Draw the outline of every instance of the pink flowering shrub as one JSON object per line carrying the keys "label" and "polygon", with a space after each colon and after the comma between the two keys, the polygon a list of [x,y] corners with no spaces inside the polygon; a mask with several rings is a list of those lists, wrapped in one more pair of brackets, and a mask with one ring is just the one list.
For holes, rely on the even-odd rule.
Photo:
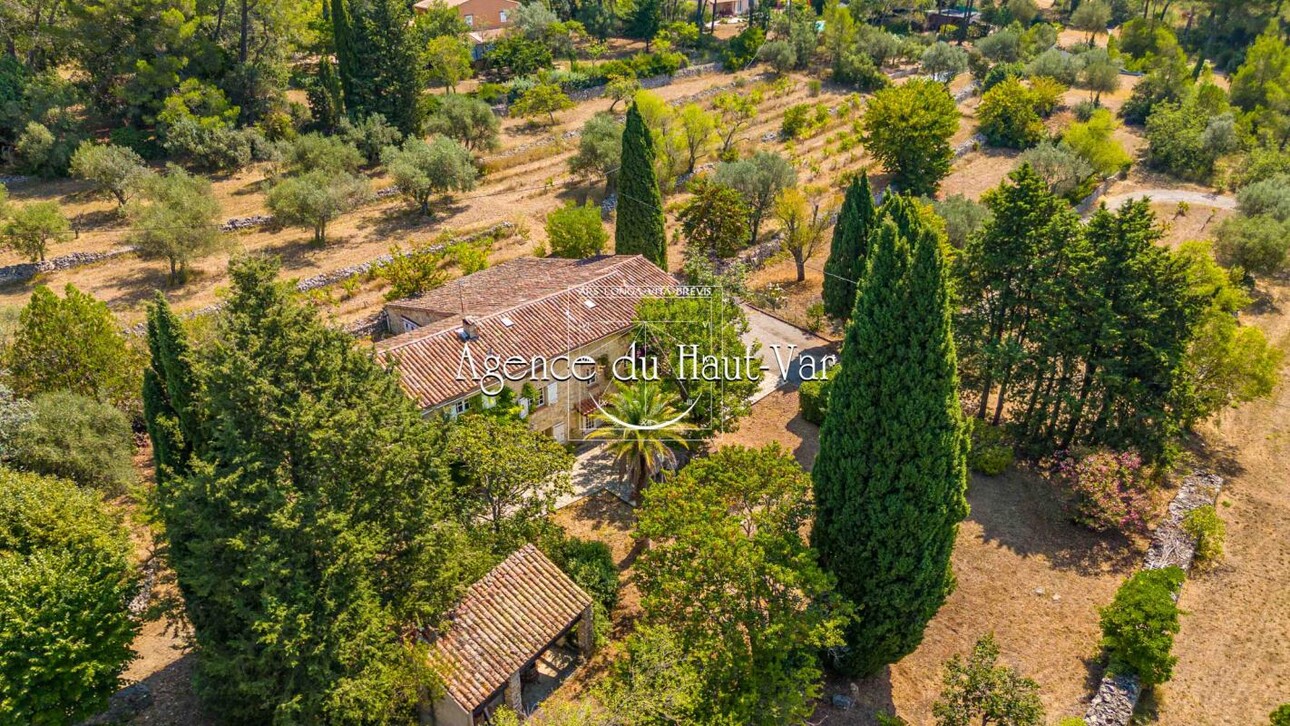
{"label": "pink flowering shrub", "polygon": [[1140,533],[1145,532],[1150,501],[1147,492],[1147,479],[1142,469],[1142,460],[1136,452],[1095,452],[1080,457],[1064,452],[1058,455],[1055,469],[1058,479],[1074,497],[1075,521],[1096,531],[1117,531],[1123,533]]}

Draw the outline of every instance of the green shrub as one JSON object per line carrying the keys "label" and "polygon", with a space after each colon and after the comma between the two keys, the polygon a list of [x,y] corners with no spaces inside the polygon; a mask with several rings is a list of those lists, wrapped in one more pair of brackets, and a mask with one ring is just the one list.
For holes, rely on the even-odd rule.
{"label": "green shrub", "polygon": [[1036,99],[1032,91],[1015,78],[1008,78],[984,93],[977,112],[979,130],[991,146],[1024,149],[1034,145],[1044,138],[1046,130],[1036,109]]}
{"label": "green shrub", "polygon": [[[805,420],[821,426],[828,412],[828,400],[830,385],[830,379],[826,379],[809,380],[803,381],[799,387],[799,403],[801,414]],[[836,373],[837,367],[835,366],[829,372],[830,377]]]}
{"label": "green shrub", "polygon": [[726,70],[735,72],[745,70],[756,57],[758,51],[765,40],[765,32],[754,24],[748,27],[738,35],[731,39],[722,53],[722,61]]}
{"label": "green shrub", "polygon": [[971,437],[971,446],[968,458],[968,464],[971,470],[989,476],[996,476],[1004,472],[1013,462],[1015,456],[1012,446],[1006,443],[1003,429],[987,424],[979,419],[973,418],[969,422]]}
{"label": "green shrub", "polygon": [[981,92],[985,93],[1004,81],[1011,79],[1019,79],[1025,76],[1025,67],[1019,63],[1000,63],[990,68],[981,82]]}
{"label": "green shrub", "polygon": [[1226,532],[1225,523],[1218,515],[1214,505],[1206,505],[1190,511],[1183,520],[1183,529],[1196,540],[1195,562],[1202,567],[1208,567],[1217,563],[1223,555]]}
{"label": "green shrub", "polygon": [[1269,715],[1270,726],[1290,726],[1290,702],[1280,706]]}
{"label": "green shrub", "polygon": [[1070,717],[1065,717],[1060,720],[1058,726],[1086,726],[1086,722],[1083,718],[1075,716],[1068,716]]}
{"label": "green shrub", "polygon": [[872,92],[885,88],[890,85],[890,80],[879,68],[870,56],[853,50],[845,50],[839,55],[834,64],[832,75],[833,81],[851,86],[861,91]]}
{"label": "green shrub", "polygon": [[608,240],[608,235],[604,228],[599,207],[590,201],[581,206],[572,201],[548,214],[545,225],[549,245],[554,256],[573,259],[581,259],[601,254]]}
{"label": "green shrub", "polygon": [[803,103],[787,108],[783,117],[780,130],[782,135],[787,138],[804,139],[813,135],[827,123],[829,115],[827,106],[819,103],[815,104]]}
{"label": "green shrub", "polygon": [[71,157],[81,140],[80,135],[56,134],[42,124],[31,120],[18,137],[14,146],[14,153],[20,168],[23,172],[48,178],[66,175]]}
{"label": "green shrub", "polygon": [[612,611],[618,602],[619,588],[618,569],[608,546],[602,542],[569,536],[558,529],[545,534],[538,543],[540,548],[554,562],[576,583],[590,594],[606,613]]}
{"label": "green shrub", "polygon": [[109,696],[119,688],[119,674],[135,656],[130,645],[139,626],[125,606],[137,587],[129,537],[116,515],[106,510],[98,493],[79,489],[67,481],[0,468],[0,724],[73,724],[107,707]]}
{"label": "green shrub", "polygon": [[809,305],[806,311],[807,319],[807,327],[810,332],[817,333],[823,328],[825,317],[825,310],[823,302],[816,302]]}
{"label": "green shrub", "polygon": [[1174,636],[1180,630],[1179,617],[1181,612],[1173,598],[1179,591],[1185,576],[1180,567],[1139,571],[1120,587],[1110,605],[1101,609],[1102,646],[1108,651],[1110,672],[1117,674],[1136,674],[1145,688],[1167,682],[1178,659],[1171,655]]}
{"label": "green shrub", "polygon": [[119,493],[136,478],[131,461],[134,450],[130,424],[127,416],[110,405],[66,391],[38,394],[32,401],[32,417],[17,429],[12,446],[14,462],[23,468],[40,473],[68,478],[83,486],[99,489],[112,494]]}

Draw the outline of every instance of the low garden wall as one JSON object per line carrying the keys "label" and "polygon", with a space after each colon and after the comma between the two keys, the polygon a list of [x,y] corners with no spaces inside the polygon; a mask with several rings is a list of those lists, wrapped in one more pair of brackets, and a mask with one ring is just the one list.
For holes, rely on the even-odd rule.
{"label": "low garden wall", "polygon": [[[1155,529],[1142,569],[1150,570],[1176,566],[1186,572],[1190,570],[1194,560],[1197,542],[1183,527],[1184,520],[1189,513],[1204,506],[1215,504],[1223,486],[1223,478],[1211,473],[1195,473],[1183,479],[1178,492],[1169,504],[1165,520]],[[1129,723],[1141,692],[1139,680],[1135,675],[1107,675],[1102,680],[1083,718],[1087,726],[1125,726]]]}
{"label": "low garden wall", "polygon": [[1106,194],[1118,179],[1118,177],[1110,177],[1101,182],[1094,190],[1079,203],[1076,208],[1080,215],[1085,215],[1089,213],[1093,210],[1100,198]]}

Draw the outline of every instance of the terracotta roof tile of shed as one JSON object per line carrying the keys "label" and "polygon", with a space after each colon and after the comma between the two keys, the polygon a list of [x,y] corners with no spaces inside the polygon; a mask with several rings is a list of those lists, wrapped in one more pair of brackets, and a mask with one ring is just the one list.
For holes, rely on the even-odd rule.
{"label": "terracotta roof tile of shed", "polygon": [[[479,382],[462,363],[467,351],[481,374],[485,356],[491,353],[503,359],[514,356],[527,360],[554,357],[629,328],[639,299],[677,286],[677,280],[639,255],[570,260],[551,258],[521,258],[478,272],[443,286],[422,297],[390,303],[390,309],[420,309],[449,317],[377,344],[378,356],[397,364],[403,389],[423,407],[436,406],[479,390]],[[461,337],[462,309],[476,326],[477,336],[467,341]]]}
{"label": "terracotta roof tile of shed", "polygon": [[470,713],[481,706],[517,672],[570,627],[592,603],[593,599],[532,544],[526,544],[468,588],[462,600],[450,616],[451,624],[444,636],[435,642],[433,663],[444,679],[447,693]]}

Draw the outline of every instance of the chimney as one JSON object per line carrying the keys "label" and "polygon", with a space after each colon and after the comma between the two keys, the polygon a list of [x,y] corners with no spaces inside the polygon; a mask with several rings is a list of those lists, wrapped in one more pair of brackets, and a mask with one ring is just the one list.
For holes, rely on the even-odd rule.
{"label": "chimney", "polygon": [[467,341],[474,340],[479,338],[479,330],[477,325],[473,318],[465,317],[462,321],[462,327],[459,335],[463,341]]}

